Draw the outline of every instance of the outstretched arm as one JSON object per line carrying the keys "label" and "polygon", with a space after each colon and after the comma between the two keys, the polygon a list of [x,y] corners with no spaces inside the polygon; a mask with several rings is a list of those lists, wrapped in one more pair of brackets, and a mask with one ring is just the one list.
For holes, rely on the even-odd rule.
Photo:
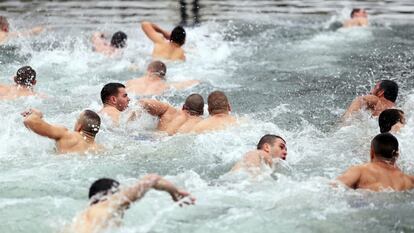
{"label": "outstretched arm", "polygon": [[180,90],[181,89],[183,89],[193,86],[197,85],[201,82],[198,80],[189,80],[187,81],[177,82],[169,84],[170,87]]}
{"label": "outstretched arm", "polygon": [[174,109],[173,107],[168,104],[156,100],[150,99],[143,99],[139,101],[139,104],[150,114],[154,116],[159,116],[159,117],[163,115],[170,109]]}
{"label": "outstretched arm", "polygon": [[336,178],[336,180],[348,187],[353,189],[357,189],[361,174],[359,167],[350,167],[345,173],[340,176]]}
{"label": "outstretched arm", "polygon": [[[111,204],[116,208],[124,208],[128,206],[132,203],[142,198],[145,194],[148,191],[152,188],[168,192],[172,197],[175,202],[189,195],[187,192],[178,190],[175,186],[158,175],[152,174],[144,177],[139,181],[135,184],[127,188],[123,189],[118,193],[112,196],[111,200]],[[194,203],[195,199],[190,198],[191,201],[190,205]]]}
{"label": "outstretched arm", "polygon": [[141,27],[142,29],[149,39],[150,39],[155,43],[164,43],[165,39],[168,40],[170,40],[170,33],[162,29],[157,25],[150,22],[145,21],[141,23]]}
{"label": "outstretched arm", "polygon": [[67,131],[67,128],[59,126],[52,125],[48,123],[43,120],[43,114],[39,111],[35,109],[31,109],[21,114],[25,117],[24,121],[24,125],[28,128],[30,129],[37,134],[56,140],[60,140],[64,135]]}

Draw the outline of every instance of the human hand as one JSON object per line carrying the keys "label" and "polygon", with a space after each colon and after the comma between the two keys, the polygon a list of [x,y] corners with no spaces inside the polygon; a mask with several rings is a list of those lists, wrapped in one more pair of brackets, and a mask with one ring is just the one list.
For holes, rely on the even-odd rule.
{"label": "human hand", "polygon": [[43,117],[42,111],[41,113],[39,110],[32,108],[31,108],[27,110],[21,113],[21,114],[23,117],[27,117],[31,115],[36,115],[40,118],[44,118]]}

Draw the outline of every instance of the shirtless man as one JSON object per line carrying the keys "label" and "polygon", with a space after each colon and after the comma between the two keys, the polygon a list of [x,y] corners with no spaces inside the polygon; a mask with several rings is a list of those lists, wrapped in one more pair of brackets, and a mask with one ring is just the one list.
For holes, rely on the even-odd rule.
{"label": "shirtless man", "polygon": [[75,153],[92,152],[96,152],[103,148],[95,142],[95,137],[100,128],[100,117],[94,112],[90,110],[86,110],[81,113],[72,132],[62,126],[52,125],[43,120],[43,114],[39,111],[35,109],[31,109],[21,114],[25,117],[24,124],[27,128],[40,135],[52,139],[56,140],[56,149],[59,154],[77,152]]}
{"label": "shirtless man", "polygon": [[18,37],[36,35],[40,33],[44,30],[43,27],[35,27],[32,29],[26,31],[12,32],[9,31],[9,24],[7,18],[3,16],[0,16],[0,45],[5,43],[9,39],[16,37]]}
{"label": "shirtless man", "polygon": [[198,133],[209,131],[220,130],[224,129],[229,126],[237,124],[237,119],[230,115],[231,108],[228,100],[226,96],[223,92],[219,91],[213,91],[208,97],[208,110],[210,116],[199,123],[195,125],[192,131]]}
{"label": "shirtless man", "polygon": [[144,177],[133,185],[126,187],[119,188],[119,182],[111,179],[105,178],[97,180],[90,186],[89,194],[90,204],[88,208],[75,217],[70,227],[63,232],[80,233],[92,233],[105,232],[107,230],[120,225],[125,211],[129,208],[132,203],[140,199],[152,188],[156,190],[168,192],[174,201],[179,201],[186,197],[190,197],[187,201],[181,202],[184,204],[194,204],[195,200],[187,191],[180,190],[166,180],[157,175],[153,174]]}
{"label": "shirtless man", "polygon": [[246,170],[247,171],[254,174],[258,172],[263,165],[267,165],[272,168],[273,163],[273,159],[277,158],[281,159],[286,160],[287,154],[287,150],[286,141],[282,137],[275,135],[267,134],[262,137],[259,142],[257,146],[257,150],[251,151],[245,154],[243,159],[237,163],[235,165],[231,170],[232,171]]}
{"label": "shirtless man", "polygon": [[119,31],[115,33],[114,33],[110,42],[107,39],[103,33],[99,32],[95,32],[93,35],[91,40],[93,45],[93,51],[109,56],[111,56],[117,54],[120,50],[126,46],[127,36],[124,32],[120,31]]}
{"label": "shirtless man", "polygon": [[356,8],[354,9],[353,9],[350,16],[351,16],[351,19],[346,20],[343,24],[344,27],[350,27],[363,26],[367,26],[368,24],[367,13],[364,9]]}
{"label": "shirtless man", "polygon": [[365,164],[349,168],[345,173],[337,178],[337,180],[346,186],[353,189],[367,189],[373,191],[381,191],[387,189],[391,189],[397,191],[402,191],[409,190],[414,188],[414,176],[404,174],[396,165],[396,161],[399,155],[398,142],[396,138],[391,133],[383,133],[378,135],[372,140],[371,145],[370,157],[371,161]]}
{"label": "shirtless man", "polygon": [[9,86],[0,84],[0,100],[7,100],[14,99],[25,96],[31,96],[36,95],[36,94],[33,89],[36,83],[36,72],[29,66],[25,66],[20,68],[19,68],[16,74],[13,79],[14,79],[15,84]]}
{"label": "shirtless man", "polygon": [[195,125],[202,121],[201,117],[203,114],[204,101],[201,95],[197,94],[192,94],[187,97],[183,106],[181,110],[177,109],[170,105],[159,101],[150,99],[146,99],[140,100],[141,106],[151,115],[159,117],[159,121],[157,129],[168,133],[168,135],[172,135],[178,133],[187,133],[191,131]]}
{"label": "shirtless man", "polygon": [[181,47],[185,44],[186,33],[183,27],[179,26],[175,27],[171,33],[166,31],[162,29],[157,25],[150,22],[145,22],[145,21],[141,23],[142,29],[149,39],[154,43],[154,47],[152,55],[154,59],[155,58],[173,60],[180,60],[185,61],[185,56],[184,51]]}
{"label": "shirtless man", "polygon": [[353,115],[352,114],[361,110],[362,109],[366,109],[370,110],[373,116],[377,116],[383,111],[387,109],[394,108],[395,106],[395,102],[397,98],[398,94],[398,85],[394,81],[388,80],[382,80],[377,83],[369,95],[362,96],[358,97],[353,101],[344,115],[345,120],[346,119]]}
{"label": "shirtless man", "polygon": [[127,109],[130,100],[123,84],[119,83],[108,83],[102,88],[101,93],[101,99],[103,104],[103,108],[97,113],[108,115],[111,119],[114,125],[119,125],[121,113]]}
{"label": "shirtless man", "polygon": [[163,62],[159,61],[153,61],[148,65],[147,72],[145,76],[137,79],[130,80],[126,82],[126,88],[128,93],[133,93],[137,95],[159,95],[167,90],[172,88],[177,89],[183,89],[197,84],[200,82],[197,80],[192,80],[180,82],[171,83],[167,83],[165,76],[167,71],[166,66]]}
{"label": "shirtless man", "polygon": [[381,133],[392,132],[390,133],[395,133],[399,132],[402,127],[404,127],[405,123],[406,123],[404,113],[402,110],[396,109],[387,109],[382,112],[379,116],[378,121]]}

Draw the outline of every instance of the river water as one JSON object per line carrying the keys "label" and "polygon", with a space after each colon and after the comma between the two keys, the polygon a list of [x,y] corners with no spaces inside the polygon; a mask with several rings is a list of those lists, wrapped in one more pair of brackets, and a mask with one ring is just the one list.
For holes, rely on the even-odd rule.
{"label": "river water", "polygon": [[[7,16],[14,30],[40,25],[48,26],[48,31],[37,37],[17,39],[1,47],[0,62],[0,83],[10,83],[12,75],[23,65],[31,65],[37,72],[38,81],[37,90],[48,95],[47,99],[31,98],[0,102],[0,133],[0,232],[59,232],[78,213],[88,205],[87,195],[90,184],[97,178],[112,177],[124,184],[130,184],[146,173],[159,173],[192,193],[198,199],[195,206],[179,209],[166,194],[153,191],[127,211],[123,226],[113,232],[398,232],[414,232],[414,192],[395,193],[391,192],[379,193],[333,189],[328,183],[350,166],[368,161],[370,140],[379,132],[376,120],[363,114],[349,124],[342,124],[339,119],[355,95],[367,93],[377,80],[392,79],[400,84],[398,104],[407,114],[407,125],[398,136],[401,149],[399,164],[407,173],[414,173],[414,120],[412,112],[414,105],[413,51],[414,43],[414,3],[410,1],[214,1],[198,1],[199,7],[194,9],[190,0],[183,9],[176,1],[0,1],[0,14]],[[103,85],[111,81],[121,82],[142,75],[150,59],[152,45],[140,30],[140,20],[151,20],[171,29],[180,22],[187,22],[187,63],[168,63],[168,79],[174,81],[193,79],[201,80],[202,84],[188,90],[169,92],[158,98],[179,107],[188,94],[196,92],[206,97],[213,90],[224,90],[230,99],[234,114],[245,119],[240,127],[199,135],[179,135],[170,137],[152,132],[154,120],[145,116],[136,122],[114,130],[104,127],[96,139],[109,150],[99,155],[55,155],[52,141],[38,136],[24,128],[20,112],[31,106],[43,110],[46,121],[72,128],[76,118],[83,109],[100,110],[99,94]],[[268,133],[280,134],[287,139],[289,157],[274,170],[255,178],[227,174],[232,165],[253,148],[262,135]],[[123,29],[128,35],[128,47],[121,58],[111,59],[92,53],[89,39],[93,31],[115,32]],[[359,6],[367,8],[371,25],[367,28],[330,30],[328,25],[347,18],[351,8]]]}

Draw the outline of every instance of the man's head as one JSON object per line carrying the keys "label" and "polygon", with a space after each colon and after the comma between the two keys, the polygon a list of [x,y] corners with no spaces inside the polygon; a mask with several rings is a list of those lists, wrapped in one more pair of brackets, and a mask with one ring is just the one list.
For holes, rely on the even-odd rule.
{"label": "man's head", "polygon": [[182,109],[188,112],[190,115],[201,116],[204,114],[204,100],[202,96],[198,94],[191,94],[191,95],[187,97],[183,106]]}
{"label": "man's head", "polygon": [[101,93],[101,99],[104,105],[109,105],[114,107],[120,111],[124,111],[128,106],[130,100],[126,92],[125,87],[123,84],[119,83],[108,83],[102,88]]}
{"label": "man's head", "polygon": [[175,43],[181,46],[185,43],[186,35],[186,33],[183,27],[179,26],[176,26],[171,33],[170,40],[170,41]]}
{"label": "man's head", "polygon": [[229,102],[226,96],[223,92],[219,91],[215,91],[211,93],[210,93],[208,97],[208,110],[210,115],[218,114],[223,113],[227,113],[232,110],[231,109]]}
{"label": "man's head", "polygon": [[124,32],[120,31],[114,33],[111,40],[111,46],[117,48],[124,48],[126,46],[127,36]]}
{"label": "man's head", "polygon": [[257,146],[257,150],[262,150],[270,154],[272,158],[280,158],[284,160],[286,159],[287,155],[287,150],[286,141],[281,137],[276,135],[266,134],[260,140]]}
{"label": "man's head", "polygon": [[395,102],[397,98],[398,94],[398,86],[396,82],[389,80],[383,80],[379,82],[378,82],[372,90],[371,93],[372,94],[378,97],[383,97],[388,100],[392,102]]}
{"label": "man's head", "polygon": [[381,133],[374,137],[372,141],[371,142],[371,161],[375,158],[380,160],[384,160],[393,163],[396,161],[399,155],[399,145],[398,141],[392,134],[388,133]]}
{"label": "man's head", "polygon": [[0,31],[7,32],[9,32],[9,23],[6,17],[2,16],[0,16]]}
{"label": "man's head", "polygon": [[163,62],[159,61],[154,61],[150,63],[147,68],[147,71],[149,75],[153,75],[163,79],[165,79],[166,72],[167,70],[166,66]]}
{"label": "man's head", "polygon": [[103,178],[96,180],[91,186],[89,190],[89,198],[91,201],[91,205],[98,203],[104,196],[110,195],[119,191],[119,182],[115,180],[107,178]]}
{"label": "man's head", "polygon": [[36,83],[36,73],[34,69],[33,69],[29,66],[25,66],[18,69],[16,74],[14,78],[15,83],[19,85],[24,86],[30,87],[35,85]]}
{"label": "man's head", "polygon": [[379,116],[378,121],[381,133],[385,133],[391,131],[398,131],[405,123],[404,111],[397,109],[387,109],[382,112]]}
{"label": "man's head", "polygon": [[356,18],[358,17],[367,18],[367,16],[368,16],[366,11],[364,9],[358,8],[354,8],[351,13],[351,15],[350,13],[351,18]]}
{"label": "man's head", "polygon": [[100,128],[101,120],[98,114],[93,111],[89,110],[84,110],[80,115],[76,123],[75,127],[75,131],[80,132],[82,132],[92,137],[95,137],[97,133],[98,133]]}

